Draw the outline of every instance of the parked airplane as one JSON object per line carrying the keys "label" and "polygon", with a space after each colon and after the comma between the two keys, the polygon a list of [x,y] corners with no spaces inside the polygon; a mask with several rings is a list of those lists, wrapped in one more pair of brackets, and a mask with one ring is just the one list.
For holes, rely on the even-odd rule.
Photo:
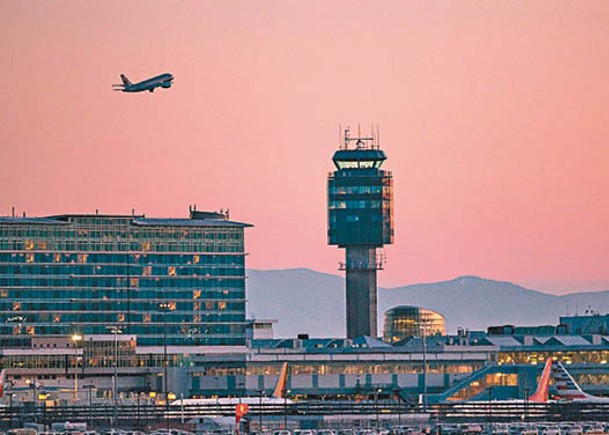
{"label": "parked airplane", "polygon": [[219,406],[228,405],[237,405],[241,403],[248,404],[253,411],[258,405],[267,406],[282,406],[294,404],[292,400],[285,398],[285,393],[288,370],[288,365],[286,361],[281,368],[279,378],[272,394],[270,397],[252,396],[210,399],[212,398],[190,399],[180,399],[172,402],[170,406],[194,405],[215,405]]}
{"label": "parked airplane", "polygon": [[500,404],[502,403],[509,404],[538,403],[547,403],[549,400],[549,386],[551,374],[553,358],[549,357],[546,361],[544,368],[538,382],[537,388],[526,400],[518,399],[498,400],[489,402],[491,403]]}
{"label": "parked airplane", "polygon": [[2,369],[0,372],[0,398],[2,398],[4,394],[5,385],[6,375],[6,369]]}
{"label": "parked airplane", "polygon": [[559,400],[570,401],[581,403],[609,403],[609,398],[599,397],[584,392],[563,365],[562,363],[558,361],[554,363],[552,370],[552,374],[558,394]]}
{"label": "parked airplane", "polygon": [[123,84],[113,84],[113,86],[115,91],[130,92],[140,92],[145,91],[154,92],[155,87],[170,88],[174,79],[174,78],[170,73],[165,73],[137,83],[133,83],[123,74],[120,75]]}
{"label": "parked airplane", "polygon": [[553,360],[552,356],[546,360],[546,364],[538,382],[538,386],[534,393],[530,397],[529,395],[528,401],[531,402],[543,403],[548,402],[549,396],[549,384],[551,375],[551,371]]}
{"label": "parked airplane", "polygon": [[534,393],[529,396],[526,400],[520,399],[490,400],[492,401],[484,400],[466,400],[461,403],[468,404],[474,403],[478,404],[483,403],[502,405],[504,404],[509,405],[519,405],[527,403],[544,403],[549,401],[549,384],[551,375],[552,363],[552,356],[546,360],[546,362],[543,371],[539,379],[537,388]]}

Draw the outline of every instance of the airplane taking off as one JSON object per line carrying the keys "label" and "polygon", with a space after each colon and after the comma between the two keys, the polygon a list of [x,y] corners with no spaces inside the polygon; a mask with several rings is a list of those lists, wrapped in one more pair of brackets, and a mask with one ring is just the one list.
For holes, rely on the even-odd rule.
{"label": "airplane taking off", "polygon": [[286,384],[288,373],[288,363],[284,362],[281,368],[278,380],[271,397],[251,396],[242,397],[222,398],[213,399],[209,398],[195,399],[179,399],[171,403],[170,406],[193,405],[237,405],[241,403],[248,404],[252,410],[257,410],[257,406],[273,405],[278,406],[290,405],[294,402],[285,397]]}
{"label": "airplane taking off", "polygon": [[552,374],[558,394],[559,400],[569,401],[581,403],[609,403],[609,398],[599,397],[584,392],[563,365],[562,363],[558,361],[554,363],[552,370]]}
{"label": "airplane taking off", "polygon": [[154,92],[155,87],[170,88],[174,79],[174,78],[170,73],[165,73],[137,83],[133,83],[123,74],[120,75],[123,84],[114,84],[112,85],[115,91],[130,92],[140,92],[145,91]]}

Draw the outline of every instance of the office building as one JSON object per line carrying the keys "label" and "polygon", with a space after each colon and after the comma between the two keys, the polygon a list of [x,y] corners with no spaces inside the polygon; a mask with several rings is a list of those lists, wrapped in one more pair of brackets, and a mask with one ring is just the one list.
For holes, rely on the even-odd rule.
{"label": "office building", "polygon": [[245,345],[245,270],[244,229],[251,225],[229,220],[228,213],[201,212],[191,208],[189,219],[150,218],[143,215],[86,215],[70,214],[42,217],[0,217],[0,340],[4,347],[30,347],[34,336],[108,335],[117,328],[121,333],[137,337],[137,345]]}

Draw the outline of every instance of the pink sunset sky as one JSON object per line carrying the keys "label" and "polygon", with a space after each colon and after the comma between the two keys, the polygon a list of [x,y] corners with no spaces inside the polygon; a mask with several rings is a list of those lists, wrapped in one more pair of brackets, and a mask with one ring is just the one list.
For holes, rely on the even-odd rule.
{"label": "pink sunset sky", "polygon": [[[151,216],[186,217],[189,203],[204,209],[230,208],[232,219],[254,223],[247,235],[248,267],[262,269],[305,267],[334,274],[345,252],[326,245],[326,177],[339,141],[339,125],[380,124],[382,146],[388,157],[385,167],[394,174],[396,242],[385,249],[388,261],[378,281],[384,287],[473,275],[512,282],[553,293],[609,288],[609,1],[223,1],[3,1],[0,15],[1,82],[0,87],[0,214],[9,215],[12,206],[33,216],[61,213],[131,213],[132,208]],[[126,94],[111,91],[122,72],[135,82],[166,71],[175,75],[175,86],[152,93]]]}

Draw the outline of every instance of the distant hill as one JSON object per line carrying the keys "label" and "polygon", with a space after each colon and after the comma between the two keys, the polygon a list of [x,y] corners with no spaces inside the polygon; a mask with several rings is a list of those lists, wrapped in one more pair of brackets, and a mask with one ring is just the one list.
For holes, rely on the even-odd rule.
{"label": "distant hill", "polygon": [[346,335],[345,318],[345,301],[344,278],[334,275],[320,273],[306,269],[289,269],[285,270],[271,270],[267,271],[249,270],[247,283],[248,317],[263,319],[276,319],[280,321],[275,326],[275,337],[295,337],[299,333],[309,333],[311,337],[340,337]]}
{"label": "distant hill", "polygon": [[[576,308],[581,314],[588,306],[602,313],[609,312],[609,291],[578,293],[556,296],[529,289],[507,282],[500,282],[466,275],[449,281],[411,285],[387,289],[379,288],[379,335],[382,331],[382,315],[387,309],[399,305],[416,305],[436,310],[445,315],[448,333],[454,333],[457,327],[464,327],[473,330],[485,330],[488,326],[505,324],[530,325],[557,324],[560,316],[569,312],[574,315]],[[309,333],[311,337],[341,337],[345,335],[345,300],[344,277],[320,273],[305,268],[269,271],[249,270],[248,291],[248,317],[278,319],[274,334],[278,337],[294,337],[299,333]]]}

